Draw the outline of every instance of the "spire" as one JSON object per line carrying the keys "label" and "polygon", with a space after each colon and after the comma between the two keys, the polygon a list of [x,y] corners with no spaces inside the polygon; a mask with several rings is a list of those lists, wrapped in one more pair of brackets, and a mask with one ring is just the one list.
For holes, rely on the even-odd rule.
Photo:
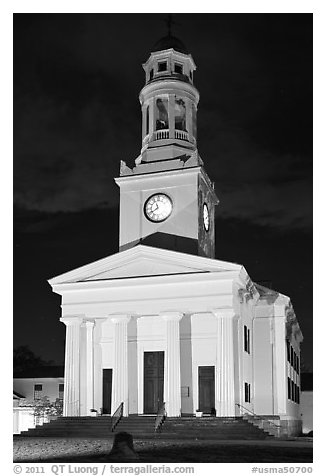
{"label": "spire", "polygon": [[164,19],[165,24],[166,23],[168,30],[168,36],[170,37],[172,36],[171,31],[171,26],[177,23],[173,20],[173,16],[172,14],[168,14],[166,19]]}

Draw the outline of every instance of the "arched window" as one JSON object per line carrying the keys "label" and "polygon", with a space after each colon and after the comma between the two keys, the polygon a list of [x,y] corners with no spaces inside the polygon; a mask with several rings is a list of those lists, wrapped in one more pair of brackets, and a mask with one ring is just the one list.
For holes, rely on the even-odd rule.
{"label": "arched window", "polygon": [[192,104],[192,133],[194,138],[196,139],[197,137],[197,127],[196,108],[194,104]]}
{"label": "arched window", "polygon": [[157,111],[156,118],[156,130],[167,129],[169,128],[168,113],[168,100],[165,98],[158,98],[156,101],[156,107]]}
{"label": "arched window", "polygon": [[148,104],[146,108],[145,123],[145,135],[148,135],[149,133],[149,107]]}
{"label": "arched window", "polygon": [[175,129],[178,130],[186,131],[186,106],[184,100],[176,97],[175,100]]}

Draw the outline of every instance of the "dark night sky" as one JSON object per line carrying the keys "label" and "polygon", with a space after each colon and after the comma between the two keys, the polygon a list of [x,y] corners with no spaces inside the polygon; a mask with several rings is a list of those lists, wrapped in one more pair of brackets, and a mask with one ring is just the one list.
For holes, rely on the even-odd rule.
{"label": "dark night sky", "polygon": [[[120,159],[131,165],[139,154],[141,146],[141,119],[138,95],[145,81],[141,64],[146,61],[154,43],[166,33],[165,14],[14,14],[14,346],[27,344],[37,355],[63,363],[65,327],[60,321],[60,297],[52,293],[46,279],[118,251],[118,189],[112,179],[119,174]],[[220,203],[216,211],[216,258],[243,264],[254,281],[269,281],[273,288],[291,297],[304,336],[303,355],[307,367],[312,364],[312,14],[176,14],[173,33],[184,41],[198,66],[193,80],[201,95],[198,114],[198,149],[210,177],[215,183]]]}

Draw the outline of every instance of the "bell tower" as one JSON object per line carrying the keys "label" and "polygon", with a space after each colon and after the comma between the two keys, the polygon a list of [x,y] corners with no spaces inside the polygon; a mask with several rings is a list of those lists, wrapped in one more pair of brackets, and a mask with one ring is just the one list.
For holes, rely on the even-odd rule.
{"label": "bell tower", "polygon": [[134,167],[130,168],[121,160],[120,177],[115,179],[120,189],[120,251],[141,243],[147,245],[200,255],[214,258],[215,229],[214,218],[214,209],[218,202],[213,185],[205,171],[203,162],[197,150],[197,108],[199,100],[199,93],[193,84],[196,67],[192,57],[187,51],[183,43],[170,34],[158,41],[143,67],[145,72],[145,84],[139,94],[142,116],[142,144],[140,155],[136,158]]}

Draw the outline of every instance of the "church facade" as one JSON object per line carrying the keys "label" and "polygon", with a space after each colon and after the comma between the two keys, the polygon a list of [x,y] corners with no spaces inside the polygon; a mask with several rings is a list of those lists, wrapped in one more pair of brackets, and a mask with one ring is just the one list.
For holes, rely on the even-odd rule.
{"label": "church facade", "polygon": [[54,292],[62,296],[62,321],[66,326],[64,416],[90,415],[90,410],[95,409],[104,414],[113,414],[122,402],[124,415],[155,415],[164,406],[167,416],[195,415],[196,411],[220,417],[254,414],[276,422],[290,435],[300,432],[300,346],[302,335],[289,297],[252,282],[244,266],[215,259],[214,210],[218,202],[214,187],[206,172],[196,144],[197,109],[200,95],[194,85],[195,62],[181,42],[170,35],[158,41],[144,66],[146,81],[139,95],[142,113],[142,149],[132,169],[121,161],[120,176],[115,180],[120,189],[120,249],[118,253],[49,280]]}

